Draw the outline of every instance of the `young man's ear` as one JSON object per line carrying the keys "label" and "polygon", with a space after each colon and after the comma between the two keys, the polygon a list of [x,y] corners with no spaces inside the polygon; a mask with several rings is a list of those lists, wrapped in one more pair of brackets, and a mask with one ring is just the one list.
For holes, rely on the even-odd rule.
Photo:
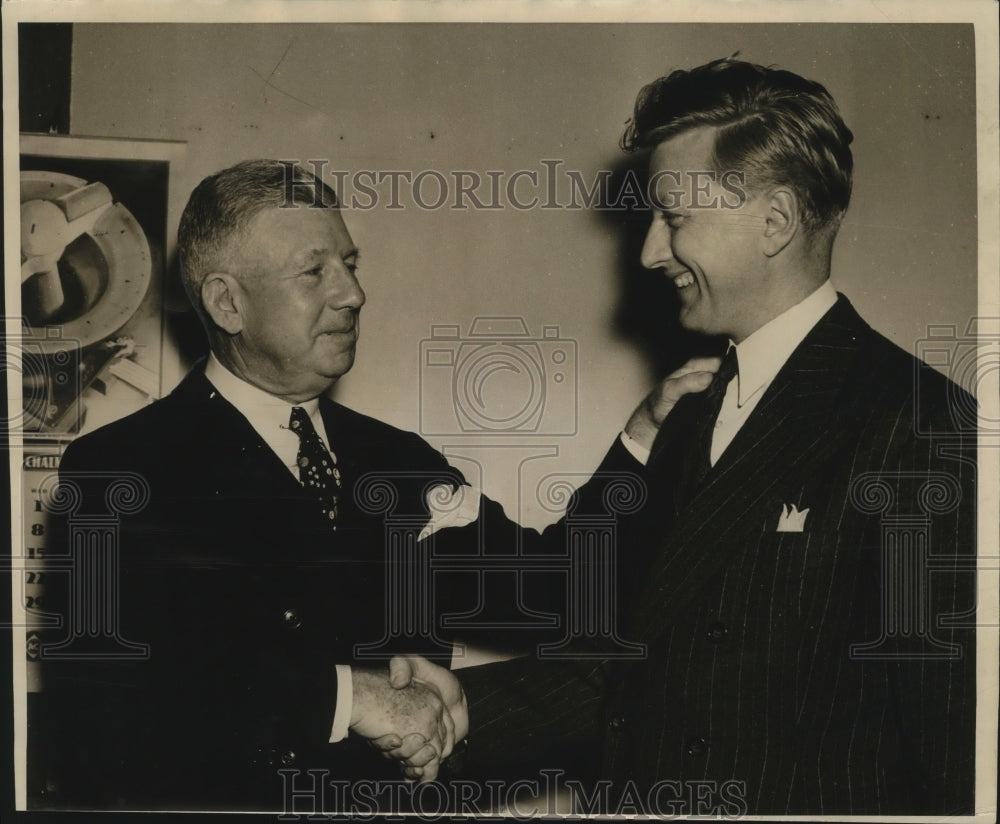
{"label": "young man's ear", "polygon": [[764,252],[768,257],[772,257],[784,249],[800,229],[801,222],[798,198],[792,190],[784,187],[777,187],[768,194],[765,228],[763,238]]}
{"label": "young man's ear", "polygon": [[237,334],[242,330],[243,320],[240,309],[241,303],[239,299],[241,287],[237,279],[228,273],[210,273],[204,280],[201,287],[201,298],[203,307],[216,326],[230,334]]}

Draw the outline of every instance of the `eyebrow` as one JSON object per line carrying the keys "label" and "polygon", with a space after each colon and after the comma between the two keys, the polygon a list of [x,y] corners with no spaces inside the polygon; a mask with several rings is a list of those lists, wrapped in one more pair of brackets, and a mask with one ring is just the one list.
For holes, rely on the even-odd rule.
{"label": "eyebrow", "polygon": [[[330,250],[326,248],[315,248],[308,251],[298,254],[293,257],[293,264],[297,267],[305,266],[314,261],[329,256]],[[340,255],[342,260],[360,256],[360,250],[356,247],[352,246]]]}

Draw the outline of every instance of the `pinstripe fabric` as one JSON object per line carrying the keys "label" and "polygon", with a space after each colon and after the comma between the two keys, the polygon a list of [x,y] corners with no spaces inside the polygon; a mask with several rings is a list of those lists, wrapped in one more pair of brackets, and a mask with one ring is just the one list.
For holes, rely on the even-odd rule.
{"label": "pinstripe fabric", "polygon": [[[647,788],[662,780],[741,781],[748,812],[757,814],[970,813],[973,803],[975,686],[974,636],[968,611],[974,609],[975,572],[957,567],[975,558],[975,436],[952,422],[955,401],[970,402],[956,387],[871,330],[842,296],[788,361],[691,503],[680,511],[673,507],[671,467],[701,400],[690,395],[674,410],[675,420],[657,439],[647,471],[651,504],[620,527],[623,578],[633,582],[627,594],[626,638],[647,643],[647,659],[632,663],[512,661],[464,673],[472,725],[470,764],[509,775],[533,767],[561,767],[568,754],[591,753],[600,760],[599,775]],[[926,585],[901,614],[883,605],[900,581],[918,581],[923,574]],[[783,504],[809,510],[802,532],[776,532]],[[911,551],[931,556],[903,572],[885,573],[885,558],[898,560]],[[605,464],[626,464],[616,447]],[[949,645],[957,645],[959,658],[944,657]],[[967,618],[938,626],[960,612]],[[902,540],[902,555],[887,555]]]}

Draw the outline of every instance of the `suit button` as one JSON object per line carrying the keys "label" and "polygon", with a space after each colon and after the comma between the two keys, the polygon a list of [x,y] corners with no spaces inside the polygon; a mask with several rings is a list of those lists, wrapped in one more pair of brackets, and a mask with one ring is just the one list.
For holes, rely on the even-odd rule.
{"label": "suit button", "polygon": [[726,638],[728,634],[728,628],[723,622],[714,622],[709,625],[707,634],[710,641],[716,644],[722,643]]}
{"label": "suit button", "polygon": [[295,629],[301,626],[302,622],[299,613],[293,609],[288,609],[283,613],[282,620],[285,626],[291,629]]}
{"label": "suit button", "polygon": [[295,752],[290,750],[288,750],[281,753],[280,760],[281,764],[285,766],[290,766],[295,764],[297,758]]}
{"label": "suit button", "polygon": [[624,727],[625,723],[625,719],[621,716],[614,716],[608,721],[608,725],[610,729],[615,730],[619,730]]}
{"label": "suit button", "polygon": [[705,737],[697,737],[688,741],[686,745],[686,751],[689,756],[695,757],[703,755],[707,749],[707,743]]}

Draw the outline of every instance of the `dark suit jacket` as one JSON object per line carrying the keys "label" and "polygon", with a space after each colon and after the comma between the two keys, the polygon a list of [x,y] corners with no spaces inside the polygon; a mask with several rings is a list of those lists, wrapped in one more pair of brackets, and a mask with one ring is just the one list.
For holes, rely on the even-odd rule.
{"label": "dark suit jacket", "polygon": [[[647,644],[643,661],[509,662],[460,673],[470,700],[469,774],[521,775],[530,767],[560,767],[583,751],[598,756],[597,774],[624,790],[662,787],[661,806],[675,798],[677,787],[656,782],[714,781],[709,810],[682,806],[647,812],[755,814],[971,813],[973,807],[975,691],[975,404],[963,391],[870,329],[842,296],[792,355],[689,505],[674,506],[674,473],[704,399],[688,395],[668,417],[645,472],[648,504],[620,524],[618,550],[623,569],[625,638]],[[801,532],[776,531],[785,506],[808,512]],[[624,449],[614,446],[602,470],[636,469]],[[584,514],[601,489],[583,487],[574,508]],[[595,801],[615,810],[613,795]]]}
{"label": "dark suit jacket", "polygon": [[[44,706],[31,725],[45,743],[37,751],[48,763],[50,791],[36,803],[97,808],[276,809],[285,801],[279,769],[329,769],[331,778],[394,776],[399,771],[361,744],[328,744],[337,694],[334,664],[354,661],[355,644],[379,642],[386,635],[386,513],[418,526],[426,520],[425,491],[432,483],[461,481],[440,455],[419,438],[322,398],[321,410],[343,477],[338,531],[334,534],[297,481],[246,421],[211,385],[197,367],[170,396],[70,444],[62,461],[59,476],[77,481],[84,494],[74,516],[106,514],[108,481],[129,472],[142,477],[149,486],[149,503],[136,514],[120,516],[120,636],[150,646],[149,660],[49,660],[45,668]],[[49,602],[62,617],[69,615],[69,575],[54,575]],[[422,626],[394,648],[432,652]],[[106,640],[80,638],[72,650],[101,649]],[[384,477],[395,491],[385,498],[386,487],[358,487],[375,476]],[[66,553],[66,524],[61,522],[62,545]]]}

